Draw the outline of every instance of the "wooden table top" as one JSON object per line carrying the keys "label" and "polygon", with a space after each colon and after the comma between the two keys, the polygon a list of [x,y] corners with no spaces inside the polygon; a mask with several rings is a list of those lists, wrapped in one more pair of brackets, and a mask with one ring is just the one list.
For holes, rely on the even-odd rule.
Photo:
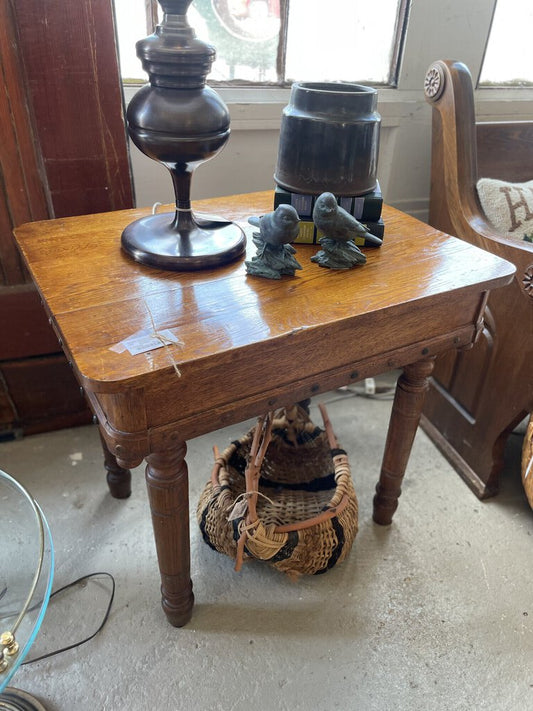
{"label": "wooden table top", "polygon": [[[95,392],[113,392],[128,387],[145,386],[150,377],[165,370],[172,377],[173,367],[168,358],[174,359],[184,381],[205,376],[210,365],[243,367],[240,351],[253,360],[258,378],[281,365],[268,362],[269,347],[283,339],[300,343],[302,358],[316,360],[316,372],[327,367],[327,349],[328,325],[334,326],[341,340],[351,333],[350,358],[386,350],[391,333],[389,328],[380,339],[378,326],[384,318],[402,317],[401,328],[407,330],[406,343],[440,334],[442,327],[436,305],[440,304],[450,332],[476,317],[467,295],[504,284],[510,282],[515,268],[511,264],[447,235],[395,209],[384,206],[385,238],[381,248],[366,248],[367,264],[348,271],[333,271],[309,262],[318,246],[295,245],[303,270],[277,281],[246,275],[243,259],[216,269],[192,272],[168,272],[138,264],[120,249],[121,230],[130,222],[149,213],[147,208],[29,223],[16,229],[16,238],[43,300],[85,387]],[[273,209],[272,191],[196,202],[193,209],[227,217],[246,225],[246,217]],[[110,349],[139,330],[152,327],[152,317],[157,330],[173,329],[182,343],[135,356]],[[453,313],[445,306],[455,296],[459,299]],[[248,238],[247,259],[255,255],[255,247]],[[425,308],[433,309],[428,323]],[[394,347],[403,343],[400,333]],[[468,314],[460,313],[463,301]],[[358,328],[356,339],[349,329]],[[252,230],[248,224],[246,230],[249,238]],[[202,371],[194,369],[202,362]]]}

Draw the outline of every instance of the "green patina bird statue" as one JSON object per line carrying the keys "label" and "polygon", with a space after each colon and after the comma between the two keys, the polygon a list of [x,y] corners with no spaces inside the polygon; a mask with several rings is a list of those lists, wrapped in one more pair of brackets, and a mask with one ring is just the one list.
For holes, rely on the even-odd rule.
{"label": "green patina bird statue", "polygon": [[295,270],[302,268],[293,255],[297,252],[290,243],[295,240],[299,232],[299,216],[294,207],[290,205],[284,204],[277,207],[275,211],[266,214],[260,217],[254,216],[247,219],[249,223],[260,229],[253,234],[253,241],[257,248],[257,254],[250,260],[245,262],[248,274],[274,279],[280,279],[282,275],[294,276]]}
{"label": "green patina bird statue", "polygon": [[363,237],[367,243],[377,246],[382,245],[382,240],[370,233],[368,229],[342,207],[337,204],[337,200],[331,192],[324,192],[317,198],[313,211],[313,221],[316,226],[324,235],[320,240],[321,250],[311,260],[322,266],[334,269],[346,269],[356,265],[366,263],[366,257],[354,242],[354,238]]}

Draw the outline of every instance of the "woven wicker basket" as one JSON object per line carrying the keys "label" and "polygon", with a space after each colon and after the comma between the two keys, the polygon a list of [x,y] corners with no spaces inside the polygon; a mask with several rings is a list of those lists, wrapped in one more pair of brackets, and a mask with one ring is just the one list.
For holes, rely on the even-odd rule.
{"label": "woven wicker basket", "polygon": [[358,529],[358,507],[347,455],[338,445],[325,408],[320,406],[325,430],[319,429],[310,419],[306,408],[296,405],[264,416],[243,438],[234,442],[220,455],[215,447],[215,463],[211,477],[200,498],[197,510],[197,517],[205,541],[214,549],[236,559],[236,570],[240,569],[244,557],[265,561],[291,576],[323,573],[344,559],[350,550]]}

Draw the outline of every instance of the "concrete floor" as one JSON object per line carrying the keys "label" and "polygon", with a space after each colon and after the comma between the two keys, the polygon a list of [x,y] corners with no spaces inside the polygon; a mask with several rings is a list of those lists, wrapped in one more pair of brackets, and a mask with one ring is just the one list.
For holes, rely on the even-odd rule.
{"label": "concrete floor", "polygon": [[[83,646],[19,670],[11,684],[37,696],[50,711],[135,711],[143,709],[222,711],[392,710],[528,710],[533,708],[533,514],[522,491],[519,469],[520,436],[512,435],[501,495],[483,503],[477,500],[421,431],[417,435],[394,523],[384,529],[371,520],[373,490],[378,476],[391,402],[329,393],[324,397],[340,443],[349,451],[360,507],[360,530],[348,560],[325,575],[293,581],[262,564],[247,564],[237,575],[230,560],[211,550],[201,539],[194,515],[197,498],[210,473],[212,443],[223,446],[247,429],[241,424],[189,442],[191,505],[192,566],[196,605],[191,623],[181,630],[169,627],[159,606],[159,581],[142,468],[134,471],[134,493],[128,501],[113,500],[106,491],[97,427],[76,428],[0,444],[0,467],[22,482],[40,503],[49,521],[56,548],[55,588],[88,573],[107,570],[116,578],[116,597],[108,622],[100,634]],[[83,638],[97,626],[106,604],[107,582],[93,582],[51,602],[33,652],[42,653]]]}

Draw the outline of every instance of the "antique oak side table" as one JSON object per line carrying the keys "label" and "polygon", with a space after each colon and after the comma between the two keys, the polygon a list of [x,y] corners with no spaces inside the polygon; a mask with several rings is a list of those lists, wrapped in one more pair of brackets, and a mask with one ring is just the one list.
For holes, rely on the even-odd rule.
{"label": "antique oak side table", "polygon": [[[330,271],[309,261],[318,247],[298,245],[297,257],[304,268],[294,276],[275,281],[246,275],[243,259],[216,269],[192,272],[171,272],[140,265],[120,250],[120,235],[125,226],[149,211],[131,210],[31,223],[16,229],[16,238],[61,343],[97,418],[107,451],[106,466],[112,495],[129,495],[128,469],[147,459],[146,478],[161,578],[162,605],[170,623],[180,627],[190,619],[193,603],[190,569],[188,477],[185,459],[187,440],[289,403],[396,368],[402,369],[392,410],[381,473],[374,502],[374,521],[386,525],[392,521],[435,355],[448,349],[469,347],[481,328],[488,290],[506,285],[513,277],[513,265],[389,207],[384,207],[385,237],[382,247],[367,249],[367,265],[347,271]],[[247,217],[272,210],[273,194],[267,192],[197,202],[194,209],[245,222]],[[134,355],[116,346],[143,328],[159,333],[170,328],[181,342]],[[256,253],[248,238],[248,259]]]}

